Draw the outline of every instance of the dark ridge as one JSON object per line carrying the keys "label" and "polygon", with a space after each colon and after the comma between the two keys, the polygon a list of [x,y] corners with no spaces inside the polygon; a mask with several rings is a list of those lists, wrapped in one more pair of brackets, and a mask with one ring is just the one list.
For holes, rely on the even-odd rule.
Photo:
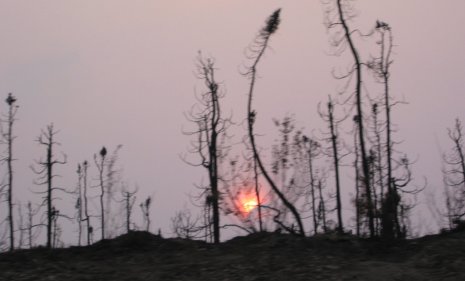
{"label": "dark ridge", "polygon": [[195,248],[206,247],[206,243],[202,241],[190,240],[178,238],[166,238],[144,231],[130,231],[130,232],[112,239],[108,239],[102,240],[90,246],[90,248],[97,250],[120,251],[159,251],[191,249]]}
{"label": "dark ridge", "polygon": [[246,236],[234,238],[218,245],[208,244],[204,242],[173,238],[166,239],[146,232],[135,231],[115,238],[101,241],[89,246],[54,249],[39,248],[0,254],[0,280],[110,280],[114,281],[125,280],[266,280],[408,280],[416,281],[433,280],[465,280],[465,232],[444,233],[411,240],[399,240],[387,241],[358,238],[350,235],[322,234],[311,237],[297,237],[289,234],[273,233],[254,233]]}

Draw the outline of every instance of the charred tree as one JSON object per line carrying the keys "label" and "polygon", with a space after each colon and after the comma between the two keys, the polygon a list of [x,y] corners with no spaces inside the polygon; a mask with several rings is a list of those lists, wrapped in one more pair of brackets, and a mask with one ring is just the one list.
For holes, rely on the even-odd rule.
{"label": "charred tree", "polygon": [[186,208],[180,211],[176,212],[175,216],[171,220],[171,225],[172,231],[178,238],[189,239],[194,239],[199,238],[202,228],[198,226],[200,219],[197,217],[193,217],[189,209]]}
{"label": "charred tree", "polygon": [[322,119],[328,124],[329,133],[327,135],[326,140],[329,142],[330,146],[328,153],[327,152],[328,156],[332,158],[336,191],[336,204],[337,218],[338,222],[337,231],[341,234],[344,230],[342,216],[341,184],[340,181],[340,173],[339,169],[341,160],[344,155],[341,155],[340,143],[338,129],[338,124],[346,118],[339,119],[341,120],[336,120],[335,114],[334,112],[335,104],[330,95],[327,104],[327,111],[323,112],[319,108],[319,114]]}
{"label": "charred tree", "polygon": [[83,212],[82,187],[82,183],[83,175],[82,168],[80,164],[78,164],[78,167],[76,171],[78,178],[77,186],[75,192],[77,196],[76,201],[75,207],[76,211],[76,219],[78,223],[78,246],[81,246],[82,236],[82,222],[84,221],[83,216]]}
{"label": "charred tree", "polygon": [[53,180],[56,176],[54,172],[55,165],[60,164],[66,164],[66,155],[62,153],[62,160],[57,160],[54,154],[54,147],[60,144],[55,141],[55,137],[58,132],[54,128],[53,124],[49,124],[45,130],[42,130],[40,136],[35,140],[41,145],[46,147],[46,155],[45,160],[36,161],[37,168],[31,166],[32,170],[40,177],[35,183],[38,185],[45,185],[46,187],[45,195],[44,202],[42,202],[46,205],[47,227],[47,236],[46,247],[51,249],[53,241],[52,241],[54,217],[56,213],[53,204],[54,197],[53,196],[53,191],[58,190],[66,192],[66,190],[60,187],[54,187]]}
{"label": "charred tree", "polygon": [[99,153],[99,158],[95,153],[94,157],[94,161],[96,166],[98,170],[98,185],[100,189],[100,194],[99,198],[100,204],[101,230],[101,240],[105,239],[105,208],[104,203],[105,189],[104,172],[106,165],[106,159],[107,151],[105,147],[103,146]]}
{"label": "charred tree", "polygon": [[309,182],[310,190],[310,196],[312,212],[313,224],[314,234],[316,235],[318,233],[319,219],[318,212],[319,206],[317,206],[317,194],[316,194],[318,187],[318,180],[316,177],[315,173],[314,160],[318,155],[320,151],[320,144],[316,141],[303,135],[303,143],[307,158],[309,171],[308,172],[310,179],[310,184]]}
{"label": "charred tree", "polygon": [[356,81],[355,91],[356,103],[356,108],[358,119],[358,125],[359,141],[363,175],[363,181],[365,186],[365,190],[367,198],[367,207],[370,233],[370,237],[375,237],[374,219],[373,206],[371,195],[370,175],[369,168],[368,157],[365,143],[364,122],[362,104],[362,74],[361,69],[362,65],[358,51],[356,48],[352,39],[352,33],[349,28],[344,17],[345,15],[342,6],[341,0],[337,0],[337,5],[340,22],[344,30],[346,40],[350,48],[355,63]]}
{"label": "charred tree", "polygon": [[446,184],[447,192],[446,202],[448,207],[449,219],[454,225],[458,226],[465,215],[465,156],[464,151],[465,149],[463,141],[463,128],[459,119],[456,119],[453,128],[448,129],[448,136],[453,144],[450,153],[443,155],[443,160],[446,166],[443,171],[445,184]]}
{"label": "charred tree", "polygon": [[[272,153],[271,172],[274,178],[274,181],[280,189],[281,192],[293,206],[306,191],[305,189],[303,193],[296,182],[299,180],[300,176],[299,172],[303,172],[306,174],[307,171],[299,171],[299,166],[298,161],[303,162],[305,166],[307,163],[307,157],[301,155],[307,152],[304,147],[302,134],[300,130],[295,130],[295,121],[293,117],[289,116],[285,116],[282,120],[274,119],[273,120],[279,132],[279,138],[275,140],[277,143],[272,146]],[[274,202],[270,205],[279,210],[281,215],[280,219],[282,224],[285,222],[290,211],[288,207],[277,197],[272,191],[270,201]],[[277,226],[281,226],[280,222]],[[298,159],[299,157],[304,159]]]}
{"label": "charred tree", "polygon": [[247,118],[249,139],[253,151],[253,155],[256,160],[262,174],[265,178],[267,182],[287,209],[289,209],[292,214],[293,215],[298,227],[298,232],[296,234],[303,236],[305,233],[302,221],[299,213],[296,208],[285,196],[280,190],[267,171],[262,161],[258,151],[255,139],[254,126],[256,118],[256,113],[252,108],[252,103],[257,73],[257,68],[260,61],[268,46],[271,35],[275,33],[280,23],[280,9],[278,9],[268,18],[265,27],[260,30],[251,49],[250,59],[252,60],[252,65],[247,70],[245,74],[250,80],[249,87],[247,111]]}
{"label": "charred tree", "polygon": [[136,198],[136,196],[135,196],[138,191],[137,187],[134,191],[130,191],[123,186],[123,190],[121,191],[123,199],[120,202],[124,204],[125,214],[125,219],[126,231],[128,234],[131,230],[131,219],[132,211]]}
{"label": "charred tree", "polygon": [[144,202],[140,204],[140,207],[143,215],[143,219],[145,223],[145,229],[148,233],[150,229],[150,222],[151,224],[150,215],[151,199],[150,195]]}
{"label": "charred tree", "polygon": [[227,139],[226,131],[230,123],[230,119],[224,117],[221,107],[220,100],[224,97],[224,93],[220,89],[220,85],[216,80],[216,75],[215,61],[211,58],[204,58],[200,52],[197,61],[197,77],[204,82],[206,89],[197,99],[198,103],[192,107],[186,118],[197,126],[196,131],[186,132],[183,133],[187,135],[195,136],[195,140],[191,144],[191,148],[189,152],[196,155],[200,158],[200,163],[194,163],[184,160],[192,166],[201,166],[207,170],[208,178],[208,186],[202,188],[202,195],[198,198],[204,202],[205,220],[205,229],[212,227],[213,243],[220,243],[220,203],[221,199],[220,182],[222,180],[220,172],[220,161],[227,156],[228,147],[223,140]]}
{"label": "charred tree", "polygon": [[14,176],[13,169],[13,142],[15,138],[13,134],[13,127],[18,107],[15,103],[17,100],[10,92],[5,101],[8,105],[8,113],[6,117],[5,123],[7,123],[7,131],[2,133],[2,142],[7,145],[7,151],[6,156],[3,160],[7,163],[7,175],[8,179],[7,184],[7,196],[8,212],[7,219],[9,227],[9,237],[10,243],[9,250],[13,251],[15,246],[14,235],[14,219],[13,214],[14,210],[13,197],[13,180]]}
{"label": "charred tree", "polygon": [[88,189],[88,162],[84,160],[82,167],[83,192],[83,206],[84,216],[83,220],[85,220],[86,224],[86,226],[87,245],[91,245],[91,236],[93,233],[93,229],[90,223],[90,219],[88,203],[88,193],[87,195]]}
{"label": "charred tree", "polygon": [[361,165],[362,171],[361,178],[366,195],[366,204],[370,237],[375,237],[374,215],[372,196],[372,189],[370,176],[369,157],[366,143],[365,128],[364,124],[365,120],[363,105],[364,100],[362,90],[362,67],[363,65],[359,51],[355,45],[354,38],[355,31],[349,28],[347,21],[354,16],[352,4],[347,0],[336,0],[332,2],[336,5],[330,10],[328,10],[327,25],[329,29],[338,28],[332,41],[332,44],[336,51],[337,56],[348,49],[354,62],[348,73],[337,77],[339,79],[349,79],[345,91],[350,85],[350,81],[355,81],[353,96],[356,113],[358,120],[358,141]]}

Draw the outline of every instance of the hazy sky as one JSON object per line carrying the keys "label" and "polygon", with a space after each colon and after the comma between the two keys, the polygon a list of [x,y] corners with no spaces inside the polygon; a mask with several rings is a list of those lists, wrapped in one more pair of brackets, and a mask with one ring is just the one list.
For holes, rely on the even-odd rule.
{"label": "hazy sky", "polygon": [[[15,143],[15,201],[38,200],[29,190],[38,190],[31,182],[35,177],[28,166],[46,153],[34,141],[41,129],[52,121],[60,132],[57,136],[62,145],[58,149],[68,154],[68,164],[56,170],[62,177],[57,179],[57,184],[72,189],[76,182],[75,170],[78,162],[89,160],[105,144],[111,151],[119,144],[124,145],[119,157],[124,179],[130,186],[140,186],[139,200],[153,194],[153,231],[161,227],[164,232],[169,232],[169,218],[189,200],[187,194],[194,191],[193,185],[205,175],[201,168],[190,167],[181,161],[179,155],[185,152],[190,139],[182,134],[182,129],[191,126],[183,115],[195,101],[194,93],[204,85],[194,75],[195,58],[198,50],[217,59],[217,76],[227,91],[224,107],[239,124],[245,117],[247,82],[239,73],[245,61],[244,51],[271,12],[282,7],[282,24],[272,40],[272,51],[267,53],[261,65],[255,103],[259,116],[257,131],[264,135],[260,142],[270,144],[274,134],[271,119],[293,113],[300,125],[308,130],[325,128],[316,111],[318,103],[326,100],[328,94],[334,94],[341,84],[331,77],[331,69],[346,69],[349,60],[330,56],[329,35],[324,25],[323,5],[317,0],[276,1],[272,0],[219,0],[123,1],[115,0],[45,1],[0,1],[0,94],[5,98],[10,91],[18,98],[19,110],[14,130],[18,137]],[[430,188],[441,188],[440,157],[436,143],[436,138],[444,149],[449,147],[446,136],[446,127],[452,126],[455,116],[465,120],[463,108],[465,101],[465,38],[463,13],[465,0],[436,1],[432,0],[355,0],[359,16],[349,23],[351,27],[369,31],[377,19],[388,22],[392,27],[395,43],[391,80],[393,93],[400,98],[405,97],[409,104],[396,108],[393,117],[399,128],[398,138],[404,140],[400,148],[417,160],[414,171],[419,184],[426,175]],[[7,112],[6,104],[2,103],[1,112]]]}

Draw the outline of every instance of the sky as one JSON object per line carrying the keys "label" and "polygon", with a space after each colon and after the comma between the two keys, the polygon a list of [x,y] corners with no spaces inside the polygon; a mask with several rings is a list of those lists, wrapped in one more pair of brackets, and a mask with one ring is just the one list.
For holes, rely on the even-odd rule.
{"label": "sky", "polygon": [[[38,201],[38,195],[30,192],[40,190],[32,182],[36,178],[29,166],[46,153],[35,141],[41,130],[51,123],[60,131],[56,139],[62,144],[56,149],[67,154],[69,163],[57,169],[57,185],[72,189],[76,186],[76,165],[85,160],[91,161],[104,144],[111,152],[119,143],[123,145],[119,160],[123,180],[130,186],[139,186],[138,203],[148,196],[153,196],[152,231],[161,228],[163,233],[170,234],[170,217],[185,206],[191,206],[188,194],[195,192],[194,184],[206,178],[205,170],[187,165],[181,159],[191,140],[181,132],[192,127],[184,115],[195,102],[195,93],[202,89],[203,84],[195,77],[195,59],[199,51],[216,59],[217,77],[226,91],[223,108],[231,113],[239,128],[236,137],[240,140],[240,123],[245,119],[247,80],[239,73],[247,61],[244,52],[268,17],[276,8],[282,8],[282,22],[261,65],[254,106],[259,113],[256,129],[262,136],[259,141],[265,146],[271,144],[275,133],[272,118],[281,118],[287,114],[293,114],[299,125],[309,131],[323,129],[324,125],[317,113],[317,105],[336,93],[342,84],[331,77],[331,70],[345,70],[351,61],[344,57],[331,56],[330,36],[324,24],[324,5],[319,1],[279,1],[275,0],[235,1],[218,0],[128,1],[113,0],[85,1],[6,1],[0,1],[0,96],[6,97],[10,91],[18,100],[19,109],[15,126],[15,201],[23,203],[27,200]],[[351,28],[369,31],[377,19],[387,22],[392,26],[395,44],[391,78],[393,95],[409,103],[395,108],[394,119],[398,126],[397,138],[404,140],[398,147],[415,159],[414,174],[419,185],[427,178],[428,188],[439,197],[442,189],[440,148],[446,151],[450,146],[446,133],[456,117],[464,120],[465,88],[465,34],[463,30],[465,2],[460,0],[437,1],[431,0],[360,0],[353,1],[358,15],[349,22]],[[60,204],[64,210],[75,205],[64,196]],[[431,222],[426,210],[417,220]],[[433,231],[435,223],[429,223],[423,231]],[[7,113],[7,106],[2,103],[0,113]],[[420,205],[427,205],[427,199],[419,198]],[[95,169],[91,168],[92,179],[96,177]],[[73,225],[66,227],[72,234]],[[360,45],[367,43],[361,38]]]}

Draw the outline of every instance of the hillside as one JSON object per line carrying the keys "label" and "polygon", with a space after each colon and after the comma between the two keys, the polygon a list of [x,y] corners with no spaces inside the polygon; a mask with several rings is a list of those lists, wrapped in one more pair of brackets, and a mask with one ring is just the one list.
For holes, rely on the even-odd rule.
{"label": "hillside", "polygon": [[387,244],[379,241],[369,241],[348,236],[338,237],[330,235],[308,238],[299,238],[288,235],[272,233],[258,233],[243,237],[238,237],[217,246],[202,242],[177,239],[166,239],[144,232],[133,232],[113,239],[99,242],[89,247],[74,247],[63,249],[48,250],[41,248],[0,254],[0,280],[160,280],[378,280],[465,280],[465,232],[461,232],[430,236],[417,239]]}

